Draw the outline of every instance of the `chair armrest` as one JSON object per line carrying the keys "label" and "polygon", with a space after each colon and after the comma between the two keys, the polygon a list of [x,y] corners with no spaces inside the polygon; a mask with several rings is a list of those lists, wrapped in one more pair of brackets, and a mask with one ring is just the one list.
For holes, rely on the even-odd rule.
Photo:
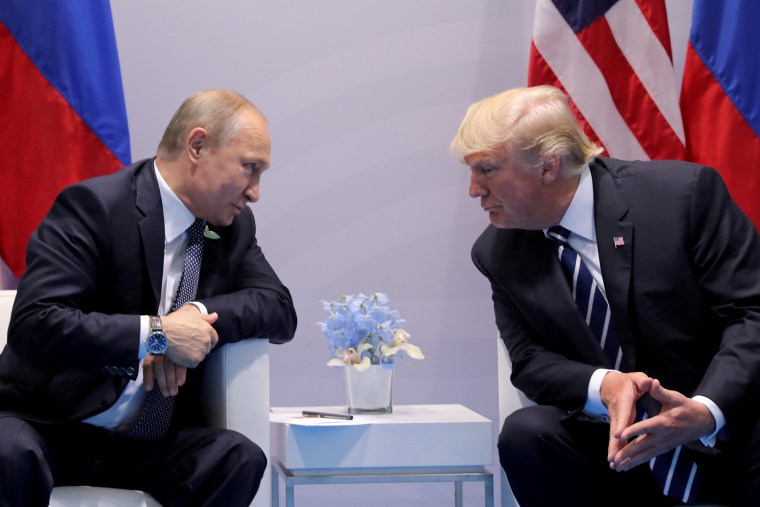
{"label": "chair armrest", "polygon": [[[219,350],[209,355],[203,382],[202,403],[207,419],[212,426],[234,430],[246,436],[261,448],[269,459],[270,453],[269,420],[270,405],[269,392],[269,344],[267,339],[251,338],[236,343],[226,344]],[[269,467],[268,467],[252,506],[270,506],[271,491],[270,486],[271,479]]]}
{"label": "chair armrest", "polygon": [[510,379],[511,371],[511,364],[506,347],[500,336],[497,336],[498,385],[499,405],[499,425],[500,427],[506,417],[516,410],[523,407],[535,405],[535,403],[531,401],[520,391],[513,386]]}

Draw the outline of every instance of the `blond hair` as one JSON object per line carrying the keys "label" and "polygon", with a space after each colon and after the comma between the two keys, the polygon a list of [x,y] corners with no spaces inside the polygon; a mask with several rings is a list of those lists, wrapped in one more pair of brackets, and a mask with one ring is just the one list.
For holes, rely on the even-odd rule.
{"label": "blond hair", "polygon": [[522,167],[533,167],[557,154],[563,162],[563,175],[567,177],[575,175],[597,155],[603,151],[589,139],[577,122],[569,106],[567,96],[560,90],[551,86],[537,86],[528,88],[514,88],[479,101],[470,106],[450,147],[450,152],[461,160],[468,155],[505,147],[512,158]]}

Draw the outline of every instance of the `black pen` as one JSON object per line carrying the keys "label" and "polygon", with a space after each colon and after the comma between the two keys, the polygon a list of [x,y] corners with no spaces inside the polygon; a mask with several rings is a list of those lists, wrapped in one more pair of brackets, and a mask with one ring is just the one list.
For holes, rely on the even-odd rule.
{"label": "black pen", "polygon": [[340,414],[321,412],[304,410],[302,413],[303,416],[308,417],[316,417],[333,419],[348,420],[352,420],[354,416],[350,415]]}

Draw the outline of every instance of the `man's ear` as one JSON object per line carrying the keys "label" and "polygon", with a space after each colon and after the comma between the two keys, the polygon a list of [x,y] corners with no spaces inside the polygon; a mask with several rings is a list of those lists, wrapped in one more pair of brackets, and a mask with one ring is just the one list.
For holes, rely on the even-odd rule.
{"label": "man's ear", "polygon": [[188,154],[192,161],[196,161],[200,158],[201,150],[208,147],[208,137],[204,128],[197,127],[191,131],[188,137]]}
{"label": "man's ear", "polygon": [[553,155],[543,160],[540,164],[540,174],[542,183],[546,186],[553,184],[560,176],[561,170],[561,158],[557,155]]}

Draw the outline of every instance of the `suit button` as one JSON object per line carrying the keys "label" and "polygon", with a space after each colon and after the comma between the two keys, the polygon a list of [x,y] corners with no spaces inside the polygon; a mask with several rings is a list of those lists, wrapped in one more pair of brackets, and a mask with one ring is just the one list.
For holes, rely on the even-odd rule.
{"label": "suit button", "polygon": [[127,376],[127,372],[126,368],[122,367],[119,367],[118,370],[119,375],[122,376]]}
{"label": "suit button", "polygon": [[132,367],[128,367],[126,370],[128,376],[132,377],[135,373],[135,369]]}
{"label": "suit button", "polygon": [[112,375],[118,375],[118,368],[114,366],[110,366],[112,367],[109,367],[109,373]]}
{"label": "suit button", "polygon": [[107,375],[110,374],[108,366],[105,366],[102,368],[102,372]]}

